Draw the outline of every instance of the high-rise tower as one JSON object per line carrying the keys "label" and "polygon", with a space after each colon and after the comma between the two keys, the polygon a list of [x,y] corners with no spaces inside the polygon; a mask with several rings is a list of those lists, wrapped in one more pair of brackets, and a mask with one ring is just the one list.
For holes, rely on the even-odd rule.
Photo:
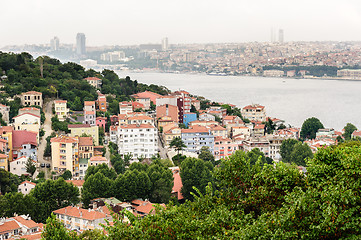
{"label": "high-rise tower", "polygon": [[56,51],[59,50],[59,38],[55,36],[55,37],[50,40],[50,44],[51,48],[52,51]]}
{"label": "high-rise tower", "polygon": [[79,55],[84,55],[86,52],[86,38],[84,33],[78,33],[76,37],[76,54]]}
{"label": "high-rise tower", "polygon": [[279,40],[278,38],[279,42],[279,43],[283,43],[284,41],[284,30],[283,29],[279,29]]}
{"label": "high-rise tower", "polygon": [[168,46],[168,38],[166,37],[162,39],[162,51],[167,51],[169,47]]}

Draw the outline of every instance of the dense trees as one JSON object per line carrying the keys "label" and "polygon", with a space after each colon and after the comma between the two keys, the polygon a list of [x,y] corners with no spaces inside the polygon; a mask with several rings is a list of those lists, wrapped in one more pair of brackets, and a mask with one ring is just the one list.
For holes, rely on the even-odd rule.
{"label": "dense trees", "polygon": [[99,171],[94,174],[89,175],[83,185],[82,192],[82,198],[83,206],[84,208],[88,208],[90,201],[91,200],[95,198],[103,197],[107,198],[112,196],[112,190],[111,186],[112,184],[112,180],[107,177],[100,171]]}
{"label": "dense trees", "polygon": [[5,193],[10,192],[17,192],[17,188],[20,183],[20,179],[15,175],[3,169],[0,169],[0,193],[4,195]]}
{"label": "dense trees", "polygon": [[344,140],[349,140],[351,139],[351,135],[356,129],[357,131],[357,127],[354,125],[350,123],[347,123],[345,127],[344,128],[344,132],[343,137],[346,139]]}
{"label": "dense trees", "polygon": [[213,165],[215,165],[215,160],[214,155],[210,152],[209,147],[203,146],[200,151],[200,155],[199,153],[198,158],[204,161],[208,161],[209,162]]}
{"label": "dense trees", "polygon": [[182,180],[183,186],[181,191],[183,195],[186,199],[193,199],[192,192],[194,192],[193,187],[196,187],[201,193],[205,193],[205,188],[209,182],[212,182],[212,175],[211,173],[213,169],[213,164],[209,161],[204,161],[200,159],[192,158],[186,158],[181,164],[180,171],[180,175]]}
{"label": "dense trees", "polygon": [[316,138],[316,132],[320,129],[324,128],[323,124],[320,121],[320,120],[314,117],[313,117],[305,120],[303,124],[301,129],[300,136],[303,139],[312,139]]}
{"label": "dense trees", "polygon": [[283,141],[280,147],[280,152],[282,159],[283,162],[290,163],[294,163],[299,166],[306,166],[306,159],[308,158],[312,158],[313,156],[312,151],[309,146],[305,143],[300,142],[294,139],[288,139]]}
{"label": "dense trees", "polygon": [[294,148],[294,146],[299,142],[295,139],[287,139],[283,141],[280,147],[280,153],[283,162],[287,162],[290,163],[292,159],[291,158],[291,154]]}

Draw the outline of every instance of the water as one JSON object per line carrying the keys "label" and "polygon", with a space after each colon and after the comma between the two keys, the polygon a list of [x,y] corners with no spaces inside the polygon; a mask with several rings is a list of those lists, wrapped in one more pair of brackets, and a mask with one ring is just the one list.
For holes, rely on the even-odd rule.
{"label": "water", "polygon": [[160,73],[151,72],[147,73],[140,73],[122,72],[118,72],[120,77],[130,76],[132,80],[137,80],[142,83],[162,85],[172,90],[176,90],[183,89],[193,94],[202,96],[213,101],[235,104],[240,108],[253,103],[257,103],[266,106],[266,112],[268,116],[285,120],[287,124],[294,126],[301,127],[304,120],[310,117],[315,117],[319,118],[325,127],[331,127],[340,130],[349,122],[353,123],[356,127],[361,128],[361,81],[348,81],[332,80],[310,79],[293,79],[237,76],[211,76],[203,74],[182,74]]}

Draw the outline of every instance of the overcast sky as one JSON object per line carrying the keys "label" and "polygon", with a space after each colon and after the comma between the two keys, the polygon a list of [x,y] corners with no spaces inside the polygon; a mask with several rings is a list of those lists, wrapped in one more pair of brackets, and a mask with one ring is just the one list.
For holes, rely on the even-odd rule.
{"label": "overcast sky", "polygon": [[31,44],[48,43],[52,37],[58,36],[61,43],[75,43],[75,37],[78,32],[85,33],[88,46],[111,45],[125,45],[160,42],[163,37],[169,37],[169,43],[241,42],[260,41],[270,41],[272,28],[276,31],[280,28],[284,29],[284,37],[286,41],[314,41],[333,40],[344,41],[348,40],[361,41],[361,0],[304,0],[300,1],[284,0],[154,0],[63,0],[59,1],[47,0],[1,0],[0,7],[0,19],[1,25],[0,46],[12,44]]}

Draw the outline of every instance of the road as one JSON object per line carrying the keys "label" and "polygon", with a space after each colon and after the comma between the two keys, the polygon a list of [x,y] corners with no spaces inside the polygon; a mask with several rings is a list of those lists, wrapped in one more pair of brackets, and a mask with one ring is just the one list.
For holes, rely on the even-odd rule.
{"label": "road", "polygon": [[[46,138],[51,135],[51,134],[53,131],[51,127],[52,109],[53,101],[49,101],[48,103],[47,101],[43,107],[43,110],[45,114],[46,119],[43,125],[43,128],[45,132],[45,135],[40,139],[40,143],[38,147],[37,154],[38,158],[38,162],[41,164],[42,163],[52,163],[48,160],[44,159],[44,157],[43,157],[46,146]],[[50,176],[50,171],[45,171],[46,178]],[[46,169],[48,168],[40,168],[39,171],[41,171]]]}
{"label": "road", "polygon": [[168,150],[167,149],[163,147],[163,139],[161,137],[161,133],[158,132],[158,145],[160,157],[162,159],[168,159],[168,155],[167,154]]}

